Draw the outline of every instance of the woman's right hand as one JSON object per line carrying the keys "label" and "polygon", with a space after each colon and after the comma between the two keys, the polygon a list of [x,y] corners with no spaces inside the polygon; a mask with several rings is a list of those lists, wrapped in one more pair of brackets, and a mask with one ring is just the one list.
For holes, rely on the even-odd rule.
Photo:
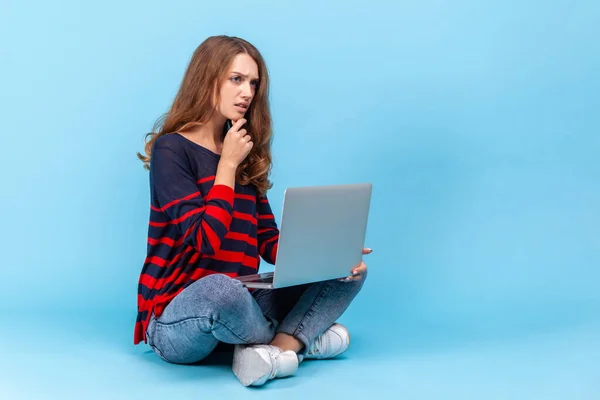
{"label": "woman's right hand", "polygon": [[253,147],[253,143],[250,136],[245,129],[241,128],[247,121],[242,118],[234,123],[225,136],[221,156],[221,161],[225,162],[237,168],[247,156]]}

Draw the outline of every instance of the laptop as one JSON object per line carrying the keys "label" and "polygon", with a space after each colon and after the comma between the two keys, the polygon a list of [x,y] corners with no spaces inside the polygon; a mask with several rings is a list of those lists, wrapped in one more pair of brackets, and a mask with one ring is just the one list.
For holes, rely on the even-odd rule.
{"label": "laptop", "polygon": [[247,288],[274,289],[346,277],[350,275],[352,268],[358,266],[362,260],[372,189],[372,183],[302,187],[289,188],[285,190],[281,222],[279,227],[280,233],[274,271],[270,272],[237,277]]}

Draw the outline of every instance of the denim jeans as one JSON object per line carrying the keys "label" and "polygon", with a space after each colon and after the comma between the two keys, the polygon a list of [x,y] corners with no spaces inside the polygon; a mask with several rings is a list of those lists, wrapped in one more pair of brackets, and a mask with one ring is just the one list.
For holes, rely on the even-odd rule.
{"label": "denim jeans", "polygon": [[210,354],[220,342],[230,344],[268,344],[277,332],[286,333],[298,339],[304,346],[304,352],[310,346],[314,339],[326,330],[343,314],[360,290],[366,278],[366,273],[362,280],[346,282],[332,280],[271,290],[261,289],[251,292],[238,281],[222,274],[215,274],[203,278],[193,283],[176,296],[167,306],[159,318],[151,317],[147,330],[147,340],[152,349],[164,360],[171,363],[186,364],[198,362]]}

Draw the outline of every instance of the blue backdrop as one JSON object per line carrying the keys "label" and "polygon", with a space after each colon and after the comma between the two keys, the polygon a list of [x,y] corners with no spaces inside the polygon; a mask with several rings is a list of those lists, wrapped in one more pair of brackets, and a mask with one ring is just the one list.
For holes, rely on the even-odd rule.
{"label": "blue backdrop", "polygon": [[16,315],[71,315],[73,323],[96,320],[90,309],[104,314],[103,323],[118,326],[125,347],[131,345],[138,276],[144,259],[149,208],[148,175],[134,154],[143,148],[143,136],[171,103],[193,50],[210,34],[238,35],[254,43],[265,56],[272,80],[271,97],[275,131],[272,203],[279,220],[283,190],[291,186],[372,181],[374,190],[366,244],[375,250],[366,260],[371,270],[367,286],[344,318],[359,333],[384,328],[390,345],[478,337],[552,329],[596,319],[600,310],[600,23],[600,3],[592,1],[376,1],[284,2],[110,1],[87,3],[63,0],[55,3],[4,1],[0,7],[2,149],[2,235],[3,287],[0,293],[0,308]]}

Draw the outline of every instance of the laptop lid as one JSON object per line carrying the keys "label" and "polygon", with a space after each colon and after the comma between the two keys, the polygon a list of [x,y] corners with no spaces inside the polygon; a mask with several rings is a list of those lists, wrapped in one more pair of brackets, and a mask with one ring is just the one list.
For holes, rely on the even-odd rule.
{"label": "laptop lid", "polygon": [[366,232],[372,189],[372,183],[289,188],[285,192],[276,262],[272,287],[277,288],[345,277],[351,274],[351,269],[361,263]]}

